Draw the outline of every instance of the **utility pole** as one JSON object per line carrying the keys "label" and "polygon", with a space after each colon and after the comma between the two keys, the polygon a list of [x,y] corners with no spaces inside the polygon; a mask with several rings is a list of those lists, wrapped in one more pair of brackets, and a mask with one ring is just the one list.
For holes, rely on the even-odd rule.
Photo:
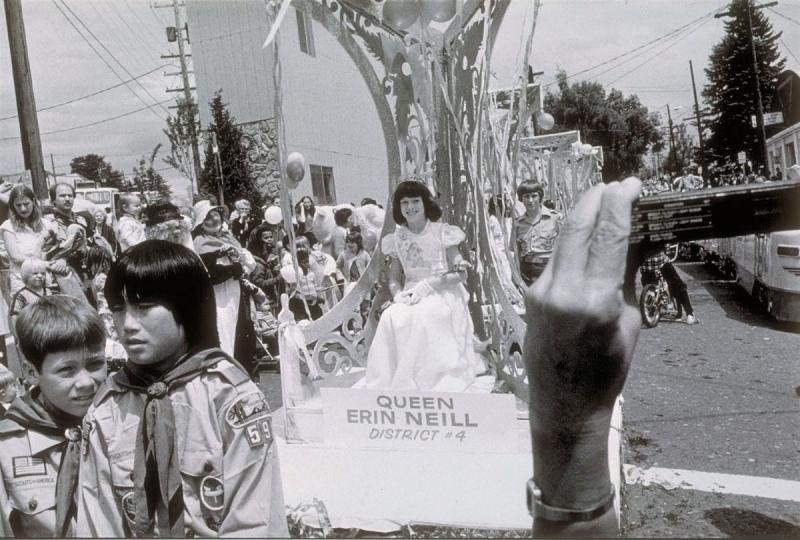
{"label": "utility pole", "polygon": [[692,84],[697,125],[699,144],[699,154],[698,159],[702,175],[704,179],[704,186],[709,187],[710,180],[705,166],[704,151],[703,132],[697,95],[692,61],[690,59],[689,64]]}
{"label": "utility pole", "polygon": [[42,201],[48,201],[48,190],[44,164],[29,60],[28,55],[21,0],[4,0],[4,5],[17,106],[18,116],[25,168],[31,172],[33,190],[37,198]]}
{"label": "utility pole", "polygon": [[667,168],[668,170],[674,161],[674,136],[673,123],[671,117],[671,112],[669,104],[666,104],[666,107],[668,115],[668,124],[669,128],[670,144],[668,158],[668,166]]}
{"label": "utility pole", "polygon": [[190,179],[192,186],[192,192],[196,193],[195,185],[200,176],[200,160],[197,136],[194,115],[194,103],[189,80],[184,47],[184,24],[178,2],[178,0],[173,0],[173,6],[176,28],[176,32],[183,85],[184,97],[189,108],[190,116],[187,128],[188,128],[192,152],[192,157],[194,173],[194,179]]}
{"label": "utility pole", "polygon": [[50,154],[51,161],[51,165],[53,176],[53,180],[54,184],[57,183],[57,176],[55,167],[54,162],[53,154],[51,152]]}

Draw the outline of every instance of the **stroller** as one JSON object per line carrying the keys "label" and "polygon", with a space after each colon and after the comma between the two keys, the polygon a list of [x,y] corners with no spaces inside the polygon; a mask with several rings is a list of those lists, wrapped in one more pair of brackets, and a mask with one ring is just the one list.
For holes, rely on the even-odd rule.
{"label": "stroller", "polygon": [[250,311],[256,339],[256,361],[257,369],[277,373],[279,372],[278,322],[271,310],[267,296],[258,287],[244,279],[245,288],[250,294]]}

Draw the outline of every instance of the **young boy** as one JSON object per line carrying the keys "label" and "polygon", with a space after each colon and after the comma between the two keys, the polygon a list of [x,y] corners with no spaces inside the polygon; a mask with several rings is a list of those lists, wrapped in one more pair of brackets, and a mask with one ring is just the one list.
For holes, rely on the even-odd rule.
{"label": "young boy", "polygon": [[145,225],[138,221],[142,211],[142,205],[140,197],[137,194],[125,193],[120,198],[121,213],[119,219],[116,233],[118,242],[120,246],[120,251],[124,251],[129,248],[145,240]]}
{"label": "young boy", "polygon": [[0,536],[33,537],[65,536],[70,532],[75,510],[74,498],[81,439],[80,424],[106,374],[104,350],[106,336],[103,323],[91,307],[83,301],[68,296],[56,295],[43,298],[22,310],[16,322],[19,347],[25,358],[25,371],[34,385],[29,393],[16,397],[0,422],[0,471],[2,478],[0,485]]}
{"label": "young boy", "polygon": [[88,434],[80,468],[77,536],[87,537],[156,536],[160,537],[211,536],[289,537],[276,450],[273,443],[270,412],[263,395],[239,364],[219,349],[213,286],[200,257],[184,246],[163,240],[148,240],[127,250],[112,267],[104,289],[118,333],[130,357],[125,367],[107,379],[85,417],[83,431]]}

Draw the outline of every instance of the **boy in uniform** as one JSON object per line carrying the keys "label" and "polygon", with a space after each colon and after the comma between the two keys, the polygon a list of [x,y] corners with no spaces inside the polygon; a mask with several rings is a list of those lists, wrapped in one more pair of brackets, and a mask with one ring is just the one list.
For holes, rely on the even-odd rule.
{"label": "boy in uniform", "polygon": [[25,358],[25,368],[29,378],[35,385],[29,393],[16,397],[0,423],[0,537],[41,537],[66,536],[70,531],[76,507],[73,500],[77,478],[81,435],[80,428],[81,420],[106,376],[105,343],[106,336],[103,322],[90,306],[84,302],[68,296],[57,295],[43,298],[22,310],[16,322],[19,346]]}
{"label": "boy in uniform", "polygon": [[107,380],[84,419],[84,431],[88,434],[80,471],[77,536],[111,537],[138,536],[180,537],[207,536],[289,537],[277,458],[272,434],[270,412],[264,396],[237,362],[219,349],[213,286],[199,257],[185,246],[162,240],[148,240],[127,250],[111,269],[106,282],[105,291],[118,333],[130,357],[126,366]]}

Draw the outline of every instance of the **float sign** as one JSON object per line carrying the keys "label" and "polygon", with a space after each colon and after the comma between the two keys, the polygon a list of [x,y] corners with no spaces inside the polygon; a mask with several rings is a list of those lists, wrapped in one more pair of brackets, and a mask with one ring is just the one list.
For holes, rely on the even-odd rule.
{"label": "float sign", "polygon": [[514,453],[518,446],[518,422],[515,397],[510,394],[490,394],[388,391],[333,388],[321,388],[325,443],[339,447],[480,452]]}

